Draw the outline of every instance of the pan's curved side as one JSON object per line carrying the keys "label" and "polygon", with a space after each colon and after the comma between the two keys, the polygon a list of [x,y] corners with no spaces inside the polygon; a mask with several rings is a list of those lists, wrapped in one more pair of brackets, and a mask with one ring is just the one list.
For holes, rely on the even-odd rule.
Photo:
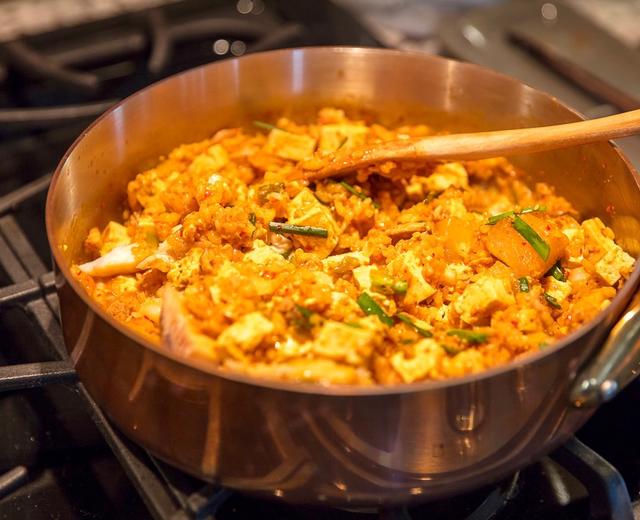
{"label": "pan's curved side", "polygon": [[[135,339],[97,308],[69,277],[69,263],[81,255],[82,241],[90,227],[118,217],[127,183],[135,173],[178,144],[203,138],[219,128],[287,111],[298,115],[323,105],[336,104],[393,119],[425,120],[457,130],[492,129],[569,122],[579,117],[552,98],[505,77],[475,67],[425,55],[361,49],[329,48],[271,52],[213,64],[170,78],[126,100],[90,128],[71,149],[56,174],[47,203],[48,233],[58,267],[57,278],[66,343],[81,379],[92,396],[125,433],[167,461],[195,475],[241,489],[294,501],[340,504],[390,503],[434,499],[494,480],[531,461],[570,435],[590,414],[567,406],[567,392],[579,366],[599,343],[628,298],[630,291],[613,301],[607,314],[590,330],[549,355],[538,356],[486,376],[426,387],[419,391],[371,392],[360,395],[302,391],[240,378],[226,378],[177,361]],[[610,145],[605,143],[516,159],[533,179],[552,183],[585,214],[599,216],[610,224],[624,223],[618,238],[630,243],[640,218],[637,182],[622,156]]]}

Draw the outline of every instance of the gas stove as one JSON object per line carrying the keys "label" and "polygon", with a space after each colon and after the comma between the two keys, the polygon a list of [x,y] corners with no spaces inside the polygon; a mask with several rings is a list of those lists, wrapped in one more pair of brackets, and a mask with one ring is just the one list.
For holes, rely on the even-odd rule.
{"label": "gas stove", "polygon": [[0,519],[80,518],[229,519],[259,518],[270,519],[497,519],[631,519],[640,493],[640,457],[634,413],[640,400],[640,385],[633,385],[605,407],[567,445],[502,482],[457,497],[416,507],[387,509],[331,509],[294,506],[258,499],[202,482],[162,463],[120,434],[89,397],[67,359],[61,334],[49,252],[44,231],[44,201],[52,170],[72,141],[90,121],[119,99],[167,75],[214,60],[272,48],[322,44],[379,45],[351,14],[328,2],[240,0],[236,2],[144,0],[76,2],[72,0],[0,2],[0,245],[0,418]]}

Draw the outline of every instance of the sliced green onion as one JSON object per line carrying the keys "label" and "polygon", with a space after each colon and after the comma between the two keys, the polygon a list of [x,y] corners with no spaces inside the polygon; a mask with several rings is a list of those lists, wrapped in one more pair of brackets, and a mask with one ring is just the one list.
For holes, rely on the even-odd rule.
{"label": "sliced green onion", "polygon": [[345,322],[344,325],[354,328],[361,329],[363,328],[363,326],[356,322]]}
{"label": "sliced green onion", "polygon": [[345,136],[341,141],[336,149],[336,151],[339,150],[345,145],[349,138],[348,136]]}
{"label": "sliced green onion", "polygon": [[450,356],[454,356],[460,353],[461,349],[456,348],[446,344],[440,344],[441,348]]}
{"label": "sliced green onion", "polygon": [[392,289],[394,293],[403,295],[407,293],[408,287],[408,282],[403,280],[401,281],[397,281],[392,284]]}
{"label": "sliced green onion", "polygon": [[372,205],[377,209],[380,209],[380,205],[370,197],[364,193],[358,190],[351,185],[345,181],[340,181],[339,184],[349,192],[356,196],[362,200],[370,199],[372,201]]}
{"label": "sliced green onion", "polygon": [[515,211],[511,210],[506,212],[505,212],[494,215],[490,217],[489,218],[487,222],[490,225],[494,225],[500,221],[508,217],[513,216],[515,215]]}
{"label": "sliced green onion", "polygon": [[273,221],[269,223],[269,230],[278,234],[293,234],[326,238],[328,237],[328,230],[323,228],[308,226],[302,226],[278,222]]}
{"label": "sliced green onion", "polygon": [[408,284],[405,280],[395,281],[393,278],[378,271],[373,271],[371,274],[371,281],[372,287],[381,292],[386,293],[406,294],[408,288]]}
{"label": "sliced green onion", "polygon": [[254,226],[256,226],[257,218],[255,213],[250,213],[248,219],[250,223]]}
{"label": "sliced green onion", "polygon": [[508,217],[536,212],[541,211],[546,211],[546,206],[542,205],[536,205],[531,207],[526,207],[519,211],[512,210],[497,214],[488,218],[487,224],[494,225],[498,222]]}
{"label": "sliced green onion", "polygon": [[552,307],[556,309],[561,309],[561,306],[557,299],[550,294],[544,291],[543,295],[548,304]]}
{"label": "sliced green onion", "polygon": [[358,304],[365,314],[370,315],[376,315],[382,323],[389,326],[393,326],[393,318],[387,314],[383,310],[368,293],[364,292],[359,295],[357,299]]}
{"label": "sliced green onion", "polygon": [[520,292],[529,292],[529,285],[528,281],[526,277],[522,277],[518,279],[519,287]]}
{"label": "sliced green onion", "polygon": [[542,259],[546,261],[548,259],[550,252],[550,247],[538,234],[533,228],[518,216],[516,215],[512,223],[515,230],[529,243]]}
{"label": "sliced green onion", "polygon": [[295,308],[300,316],[299,318],[294,319],[294,323],[298,329],[307,331],[311,329],[313,325],[311,321],[311,317],[315,313],[309,309],[298,304],[295,304]]}
{"label": "sliced green onion", "polygon": [[288,132],[287,131],[272,124],[257,120],[253,120],[253,125],[259,128],[266,130],[279,130],[284,132]]}
{"label": "sliced green onion", "polygon": [[401,344],[408,345],[415,344],[416,342],[416,340],[406,338],[408,339],[401,339],[400,342]]}
{"label": "sliced green onion", "polygon": [[486,341],[488,337],[488,334],[464,329],[452,329],[447,332],[447,336],[455,336],[460,338],[470,343],[482,343]]}
{"label": "sliced green onion", "polygon": [[432,337],[434,335],[430,331],[419,326],[415,323],[407,316],[403,314],[395,314],[398,319],[412,328],[420,335],[426,338]]}
{"label": "sliced green onion", "polygon": [[566,282],[566,278],[564,272],[562,268],[559,259],[546,274],[547,276],[551,276],[557,280],[562,282]]}
{"label": "sliced green onion", "polygon": [[536,206],[528,207],[524,208],[517,213],[517,214],[521,215],[536,212],[542,212],[547,210],[546,206],[544,205],[534,205]]}

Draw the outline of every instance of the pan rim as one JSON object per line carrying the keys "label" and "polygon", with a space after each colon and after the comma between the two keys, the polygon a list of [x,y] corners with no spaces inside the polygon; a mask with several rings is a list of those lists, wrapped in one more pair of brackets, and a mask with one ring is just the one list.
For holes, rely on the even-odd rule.
{"label": "pan rim", "polygon": [[[59,161],[54,173],[48,190],[45,209],[45,217],[47,237],[56,268],[63,276],[65,281],[90,310],[110,326],[140,346],[160,356],[196,371],[235,382],[261,388],[301,394],[314,394],[337,397],[396,395],[462,386],[518,370],[541,361],[582,338],[606,320],[610,313],[608,309],[631,297],[640,282],[640,262],[636,261],[636,265],[622,289],[618,291],[608,308],[603,309],[591,320],[543,350],[480,372],[459,377],[389,385],[378,384],[369,386],[347,385],[323,385],[315,383],[295,382],[257,377],[217,367],[207,362],[182,357],[154,344],[142,335],[111,317],[85,290],[72,275],[69,267],[63,260],[59,245],[54,242],[54,232],[52,226],[52,200],[58,181],[69,158],[87,134],[127,102],[166,82],[174,81],[191,74],[198,74],[205,68],[217,68],[231,61],[259,59],[264,56],[283,55],[302,53],[311,55],[328,53],[373,55],[408,56],[429,61],[443,62],[494,77],[499,80],[517,84],[528,90],[545,96],[581,120],[586,119],[583,115],[554,96],[507,75],[479,65],[414,51],[405,51],[360,47],[334,46],[316,46],[301,48],[290,48],[256,53],[237,58],[210,63],[175,74],[154,83],[128,96],[109,108],[80,133]],[[640,189],[640,176],[629,160],[616,144],[610,141],[613,151],[621,158]]]}

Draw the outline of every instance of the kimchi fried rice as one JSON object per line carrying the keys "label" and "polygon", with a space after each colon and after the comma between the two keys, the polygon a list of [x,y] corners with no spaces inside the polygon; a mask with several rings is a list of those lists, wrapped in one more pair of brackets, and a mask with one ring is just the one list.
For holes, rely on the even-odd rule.
{"label": "kimchi fried rice", "polygon": [[210,139],[177,147],[151,169],[141,172],[128,184],[126,209],[120,222],[110,221],[103,229],[91,228],[84,245],[90,261],[71,267],[76,278],[109,315],[153,341],[186,357],[203,359],[217,366],[261,377],[332,384],[392,384],[453,377],[482,371],[544,348],[594,317],[614,296],[634,267],[634,259],[616,244],[614,234],[598,217],[582,220],[570,203],[545,183],[527,186],[507,159],[428,164],[386,163],[342,178],[317,181],[289,180],[295,172],[318,168],[326,157],[369,143],[423,136],[433,132],[425,124],[392,128],[348,119],[340,109],[324,108],[311,125],[281,118],[273,125],[257,121],[253,127],[221,129]]}

